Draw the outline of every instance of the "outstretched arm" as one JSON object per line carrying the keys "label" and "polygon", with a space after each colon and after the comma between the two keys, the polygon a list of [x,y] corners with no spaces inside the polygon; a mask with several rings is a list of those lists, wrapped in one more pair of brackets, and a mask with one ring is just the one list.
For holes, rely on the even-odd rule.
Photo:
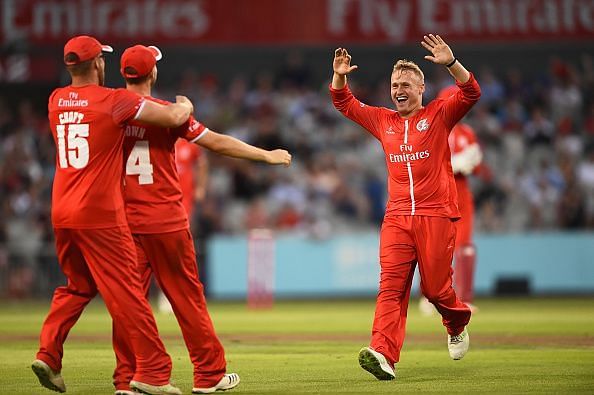
{"label": "outstretched arm", "polygon": [[460,83],[466,83],[470,78],[470,74],[469,72],[454,55],[448,44],[438,35],[429,34],[424,36],[424,40],[420,42],[423,47],[433,54],[425,56],[424,58],[434,63],[446,66],[450,74]]}
{"label": "outstretched arm", "polygon": [[206,134],[197,140],[196,143],[208,149],[223,155],[237,158],[263,162],[273,165],[281,165],[289,166],[291,162],[291,155],[285,150],[279,149],[269,151],[248,144],[236,138],[209,130]]}
{"label": "outstretched arm", "polygon": [[351,67],[351,55],[349,55],[347,50],[343,48],[337,48],[335,51],[335,56],[333,62],[333,70],[334,72],[332,80],[332,89],[342,89],[346,85],[347,81],[346,75],[359,67],[355,65]]}

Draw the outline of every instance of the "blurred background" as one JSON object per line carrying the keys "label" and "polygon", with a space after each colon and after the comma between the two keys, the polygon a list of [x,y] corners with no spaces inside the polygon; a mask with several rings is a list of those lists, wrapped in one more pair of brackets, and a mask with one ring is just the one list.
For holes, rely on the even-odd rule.
{"label": "blurred background", "polygon": [[[53,89],[70,82],[62,64],[62,46],[72,35],[91,34],[117,49],[107,60],[107,86],[122,87],[118,57],[127,46],[139,43],[159,46],[163,52],[155,95],[168,100],[181,93],[193,99],[197,118],[212,129],[267,149],[286,148],[294,155],[291,168],[278,168],[202,153],[209,165],[205,196],[197,196],[191,218],[202,275],[210,298],[244,299],[248,292],[248,256],[277,297],[333,297],[375,295],[378,278],[378,235],[386,200],[386,171],[381,145],[369,134],[340,115],[332,105],[328,92],[334,47],[347,47],[359,69],[348,79],[357,97],[370,105],[392,107],[388,83],[393,63],[402,57],[417,61],[426,74],[425,104],[452,81],[446,70],[423,60],[425,53],[419,44],[424,33],[435,32],[445,38],[464,65],[474,72],[482,88],[482,98],[464,120],[475,129],[484,153],[484,169],[470,179],[476,205],[475,238],[478,252],[476,291],[482,295],[511,294],[594,294],[594,0],[473,1],[417,0],[219,0],[215,1],[165,0],[106,1],[98,0],[0,0],[0,299],[46,298],[64,281],[55,258],[50,217],[51,189],[56,150],[47,123],[47,99]],[[252,229],[270,229],[262,241],[252,233]]]}

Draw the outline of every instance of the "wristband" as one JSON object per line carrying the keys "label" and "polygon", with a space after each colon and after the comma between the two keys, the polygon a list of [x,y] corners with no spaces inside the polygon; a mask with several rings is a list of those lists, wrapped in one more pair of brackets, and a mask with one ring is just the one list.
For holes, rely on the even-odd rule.
{"label": "wristband", "polygon": [[453,60],[453,61],[446,65],[444,66],[448,68],[449,68],[455,64],[458,60],[455,56]]}

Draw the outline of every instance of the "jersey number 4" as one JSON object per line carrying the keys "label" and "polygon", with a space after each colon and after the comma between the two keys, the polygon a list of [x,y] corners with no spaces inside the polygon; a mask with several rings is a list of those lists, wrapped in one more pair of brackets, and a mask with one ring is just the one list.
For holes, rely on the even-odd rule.
{"label": "jersey number 4", "polygon": [[134,146],[128,158],[126,165],[126,175],[138,175],[138,181],[140,185],[153,184],[153,167],[150,161],[149,141],[137,141]]}
{"label": "jersey number 4", "polygon": [[67,168],[70,166],[80,170],[88,164],[89,158],[89,147],[87,139],[89,135],[89,124],[60,124],[56,126],[56,130],[58,145],[58,150],[59,164],[60,168]]}

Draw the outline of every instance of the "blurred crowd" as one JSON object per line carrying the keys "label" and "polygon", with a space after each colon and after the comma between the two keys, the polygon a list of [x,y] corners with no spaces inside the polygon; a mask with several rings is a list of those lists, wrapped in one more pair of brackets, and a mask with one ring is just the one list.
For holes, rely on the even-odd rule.
{"label": "blurred crowd", "polygon": [[[301,232],[322,239],[332,234],[377,227],[382,219],[386,196],[385,163],[380,145],[374,138],[335,110],[329,97],[327,81],[314,81],[312,72],[299,53],[289,55],[283,67],[255,75],[237,75],[230,81],[223,81],[215,74],[198,74],[190,70],[180,73],[178,86],[156,86],[156,95],[170,100],[177,92],[188,96],[195,102],[197,118],[213,130],[231,135],[265,149],[286,148],[293,154],[293,165],[287,168],[230,159],[208,153],[211,170],[206,198],[196,204],[193,228],[198,237],[207,237],[214,233],[239,233],[251,228],[267,227],[280,231]],[[464,120],[476,130],[484,153],[485,165],[472,179],[477,211],[476,228],[478,232],[513,232],[594,228],[594,61],[585,55],[577,65],[554,59],[541,71],[525,74],[518,69],[492,70],[487,67],[474,70],[483,92],[481,100]],[[54,168],[54,144],[49,132],[45,107],[32,105],[34,101],[45,103],[46,97],[11,102],[7,91],[0,96],[0,265],[6,265],[9,251],[26,264],[52,241],[50,210],[51,185]],[[349,82],[357,97],[368,104],[393,108],[389,95],[389,69],[374,83],[357,83],[357,74]],[[426,69],[435,75],[426,79],[425,103],[429,101],[444,87],[452,83],[446,71]],[[27,270],[16,283],[27,285]]]}
{"label": "blurred crowd", "polygon": [[[239,75],[227,84],[222,84],[215,75],[198,75],[189,70],[183,75],[176,89],[195,100],[197,117],[212,129],[230,134],[252,144],[269,149],[283,147],[291,151],[295,160],[289,170],[211,156],[212,167],[208,198],[198,206],[197,229],[208,228],[218,232],[240,232],[249,228],[261,227],[302,232],[318,237],[369,227],[376,229],[382,218],[385,206],[386,188],[384,157],[379,143],[357,125],[346,119],[334,109],[328,94],[328,81],[312,81],[311,71],[298,54],[292,54],[281,69],[274,73],[266,71],[251,78]],[[477,211],[476,227],[479,232],[512,232],[594,228],[594,67],[593,59],[584,55],[579,64],[571,64],[558,59],[551,59],[550,65],[537,73],[525,74],[518,69],[492,70],[486,67],[475,70],[483,92],[481,101],[463,121],[474,127],[483,148],[485,163],[472,179]],[[368,104],[393,108],[389,94],[389,70],[374,83],[358,83],[356,72],[349,81],[357,97]],[[435,75],[426,79],[425,103],[452,82],[448,72],[428,68]],[[172,98],[174,92],[160,87],[161,94]]]}

